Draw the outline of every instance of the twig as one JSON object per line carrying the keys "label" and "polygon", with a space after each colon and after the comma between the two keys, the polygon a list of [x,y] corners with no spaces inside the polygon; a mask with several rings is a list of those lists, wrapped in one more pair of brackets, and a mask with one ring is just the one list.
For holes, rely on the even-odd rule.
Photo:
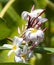
{"label": "twig", "polygon": [[46,28],[44,28],[43,31],[44,32],[48,29]]}
{"label": "twig", "polygon": [[8,37],[9,38],[5,38],[8,40],[12,42],[13,42],[13,39]]}

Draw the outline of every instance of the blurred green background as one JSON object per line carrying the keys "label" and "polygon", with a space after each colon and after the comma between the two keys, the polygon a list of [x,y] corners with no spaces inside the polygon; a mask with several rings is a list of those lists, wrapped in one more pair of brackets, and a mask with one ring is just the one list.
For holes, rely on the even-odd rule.
{"label": "blurred green background", "polygon": [[[2,46],[4,44],[11,44],[11,42],[10,42],[5,38],[9,37],[13,38],[15,36],[19,36],[18,31],[17,33],[17,29],[19,26],[22,31],[22,26],[25,25],[26,22],[23,20],[22,21],[21,14],[23,11],[29,11],[30,12],[32,5],[35,5],[35,9],[41,8],[46,9],[46,11],[43,16],[47,18],[48,20],[44,25],[43,23],[43,28],[46,27],[47,27],[47,31],[45,33],[45,37],[43,43],[40,44],[40,46],[53,47],[54,47],[54,0],[13,0],[13,1],[13,2],[8,8],[2,17],[2,14],[0,14],[0,42],[0,46]],[[31,59],[29,62],[32,64],[30,65],[54,65],[54,54],[42,54],[36,53],[36,55],[32,58]],[[0,63],[3,62],[14,62],[13,58],[14,60],[14,54],[13,52],[9,59],[7,56],[9,50],[0,50]],[[0,13],[2,12],[2,11],[5,7],[9,1],[12,1],[12,0],[4,0],[0,0]]]}

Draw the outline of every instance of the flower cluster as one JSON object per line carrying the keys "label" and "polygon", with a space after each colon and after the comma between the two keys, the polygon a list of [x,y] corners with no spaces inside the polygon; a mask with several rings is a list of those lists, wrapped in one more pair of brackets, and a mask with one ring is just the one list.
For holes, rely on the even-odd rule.
{"label": "flower cluster", "polygon": [[[33,50],[35,46],[39,45],[39,43],[43,41],[44,37],[44,33],[46,29],[46,28],[42,30],[41,27],[43,23],[47,21],[47,18],[42,18],[41,14],[45,12],[45,9],[40,9],[34,10],[34,6],[32,6],[31,12],[23,11],[22,14],[22,19],[24,19],[27,23],[26,24],[26,28],[24,32],[23,30],[23,33],[20,37],[14,36],[13,43],[12,45],[8,44],[4,44],[3,47],[7,47],[7,48],[11,49],[8,54],[8,57],[10,57],[11,53],[14,52],[15,54],[14,61],[17,62],[23,62],[24,63],[28,61],[33,55]],[[20,33],[20,29],[18,27],[18,33]],[[26,44],[23,44],[24,43]]]}

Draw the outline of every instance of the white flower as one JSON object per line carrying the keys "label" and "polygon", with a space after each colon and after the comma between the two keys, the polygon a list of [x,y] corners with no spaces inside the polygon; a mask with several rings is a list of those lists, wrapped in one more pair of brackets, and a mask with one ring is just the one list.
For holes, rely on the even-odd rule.
{"label": "white flower", "polygon": [[37,30],[37,32],[33,33],[30,34],[30,39],[33,41],[39,41],[39,42],[43,41],[44,35],[43,31],[41,30]]}
{"label": "white flower", "polygon": [[25,39],[26,41],[30,41],[30,35],[31,33],[35,33],[36,31],[36,29],[32,28],[30,28],[26,30],[25,33]]}
{"label": "white flower", "polygon": [[6,47],[12,49],[8,52],[8,56],[10,56],[12,52],[15,52],[17,56],[18,55],[19,55],[21,49],[19,47],[22,43],[23,39],[16,36],[15,36],[13,40],[13,44],[12,45],[8,44],[4,44],[3,47]]}
{"label": "white flower", "polygon": [[[35,18],[39,15],[37,14],[39,14],[44,10],[42,9],[37,9],[30,12],[30,13],[26,11],[23,11],[21,16],[23,17],[21,18],[27,21],[29,20],[28,16],[30,16],[32,18],[30,19]],[[41,16],[37,17],[40,18],[41,18]]]}
{"label": "white flower", "polygon": [[26,44],[23,48],[23,50],[21,54],[21,58],[23,61],[23,63],[25,63],[27,58],[28,50],[28,44]]}
{"label": "white flower", "polygon": [[23,62],[23,61],[20,56],[15,56],[14,59],[15,62]]}
{"label": "white flower", "polygon": [[33,55],[33,51],[30,51],[27,56],[29,60]]}
{"label": "white flower", "polygon": [[26,44],[21,51],[20,54],[16,55],[14,58],[15,62],[21,62],[25,63],[26,61],[27,54],[28,50],[28,44]]}
{"label": "white flower", "polygon": [[33,28],[29,28],[26,32],[25,34],[25,38],[28,42],[30,40],[34,42],[42,42],[44,37],[44,33],[41,29],[37,30]]}
{"label": "white flower", "polygon": [[23,11],[21,15],[22,19],[23,19],[27,21],[28,16],[29,12],[25,11]]}
{"label": "white flower", "polygon": [[39,18],[39,22],[43,23],[47,21],[49,19],[45,18]]}
{"label": "white flower", "polygon": [[[42,9],[37,9],[33,11],[28,14],[30,16],[32,17],[30,18],[35,18],[44,10]],[[41,16],[37,17],[40,18],[41,18]]]}

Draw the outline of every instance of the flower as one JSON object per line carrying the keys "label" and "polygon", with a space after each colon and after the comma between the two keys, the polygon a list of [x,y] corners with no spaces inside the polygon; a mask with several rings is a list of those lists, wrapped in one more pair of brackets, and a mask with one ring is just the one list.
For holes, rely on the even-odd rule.
{"label": "flower", "polygon": [[23,11],[21,15],[22,19],[24,19],[26,22],[28,17],[29,12],[25,11]]}
{"label": "flower", "polygon": [[[26,11],[23,11],[21,17],[22,15],[22,19],[26,20],[27,22],[29,18],[27,17],[30,16],[32,18],[30,19],[35,18],[39,15],[37,14],[39,14],[44,10],[42,9],[37,9],[30,12],[30,13]],[[41,16],[37,17],[40,18],[41,18]]]}
{"label": "flower", "polygon": [[22,49],[20,54],[15,56],[14,60],[16,61],[14,62],[21,62],[25,63],[27,58],[28,48],[28,44],[24,45],[23,49]]}
{"label": "flower", "polygon": [[[42,9],[37,9],[32,11],[28,14],[31,18],[35,18],[44,10]],[[41,16],[37,17],[40,18],[41,18]]]}
{"label": "flower", "polygon": [[30,39],[34,42],[38,42],[36,41],[41,42],[42,42],[44,37],[44,32],[40,29],[41,30],[37,30],[37,32],[33,33],[30,34]]}
{"label": "flower", "polygon": [[38,42],[42,42],[44,37],[44,32],[40,29],[37,30],[33,28],[30,28],[26,31],[25,36],[25,40],[29,41],[30,40],[37,43]]}
{"label": "flower", "polygon": [[33,28],[30,28],[26,30],[25,33],[25,39],[26,41],[30,41],[30,35],[31,33],[35,33],[37,30]]}
{"label": "flower", "polygon": [[42,9],[37,9],[30,12],[30,13],[26,11],[23,11],[21,17],[22,15],[22,19],[23,19],[29,23],[25,23],[27,24],[27,28],[31,28],[32,26],[32,28],[36,26],[36,28],[40,28],[42,24],[43,23],[47,21],[47,18],[42,18],[40,15],[46,10]]}
{"label": "flower", "polygon": [[19,54],[21,50],[19,47],[22,43],[23,39],[16,36],[15,36],[13,40],[13,44],[12,45],[8,44],[4,44],[3,47],[6,47],[11,49],[8,53],[8,58],[10,56],[13,51],[14,53],[15,51],[16,55],[20,55]]}
{"label": "flower", "polygon": [[23,50],[21,56],[22,61],[23,59],[23,63],[25,63],[27,58],[28,50],[28,44],[26,44],[25,46],[24,44]]}
{"label": "flower", "polygon": [[16,54],[14,58],[14,61],[17,62],[22,62],[23,60],[21,58],[22,49],[21,48],[17,48],[15,51],[15,55]]}
{"label": "flower", "polygon": [[15,62],[23,62],[23,61],[20,56],[15,56],[14,59]]}

